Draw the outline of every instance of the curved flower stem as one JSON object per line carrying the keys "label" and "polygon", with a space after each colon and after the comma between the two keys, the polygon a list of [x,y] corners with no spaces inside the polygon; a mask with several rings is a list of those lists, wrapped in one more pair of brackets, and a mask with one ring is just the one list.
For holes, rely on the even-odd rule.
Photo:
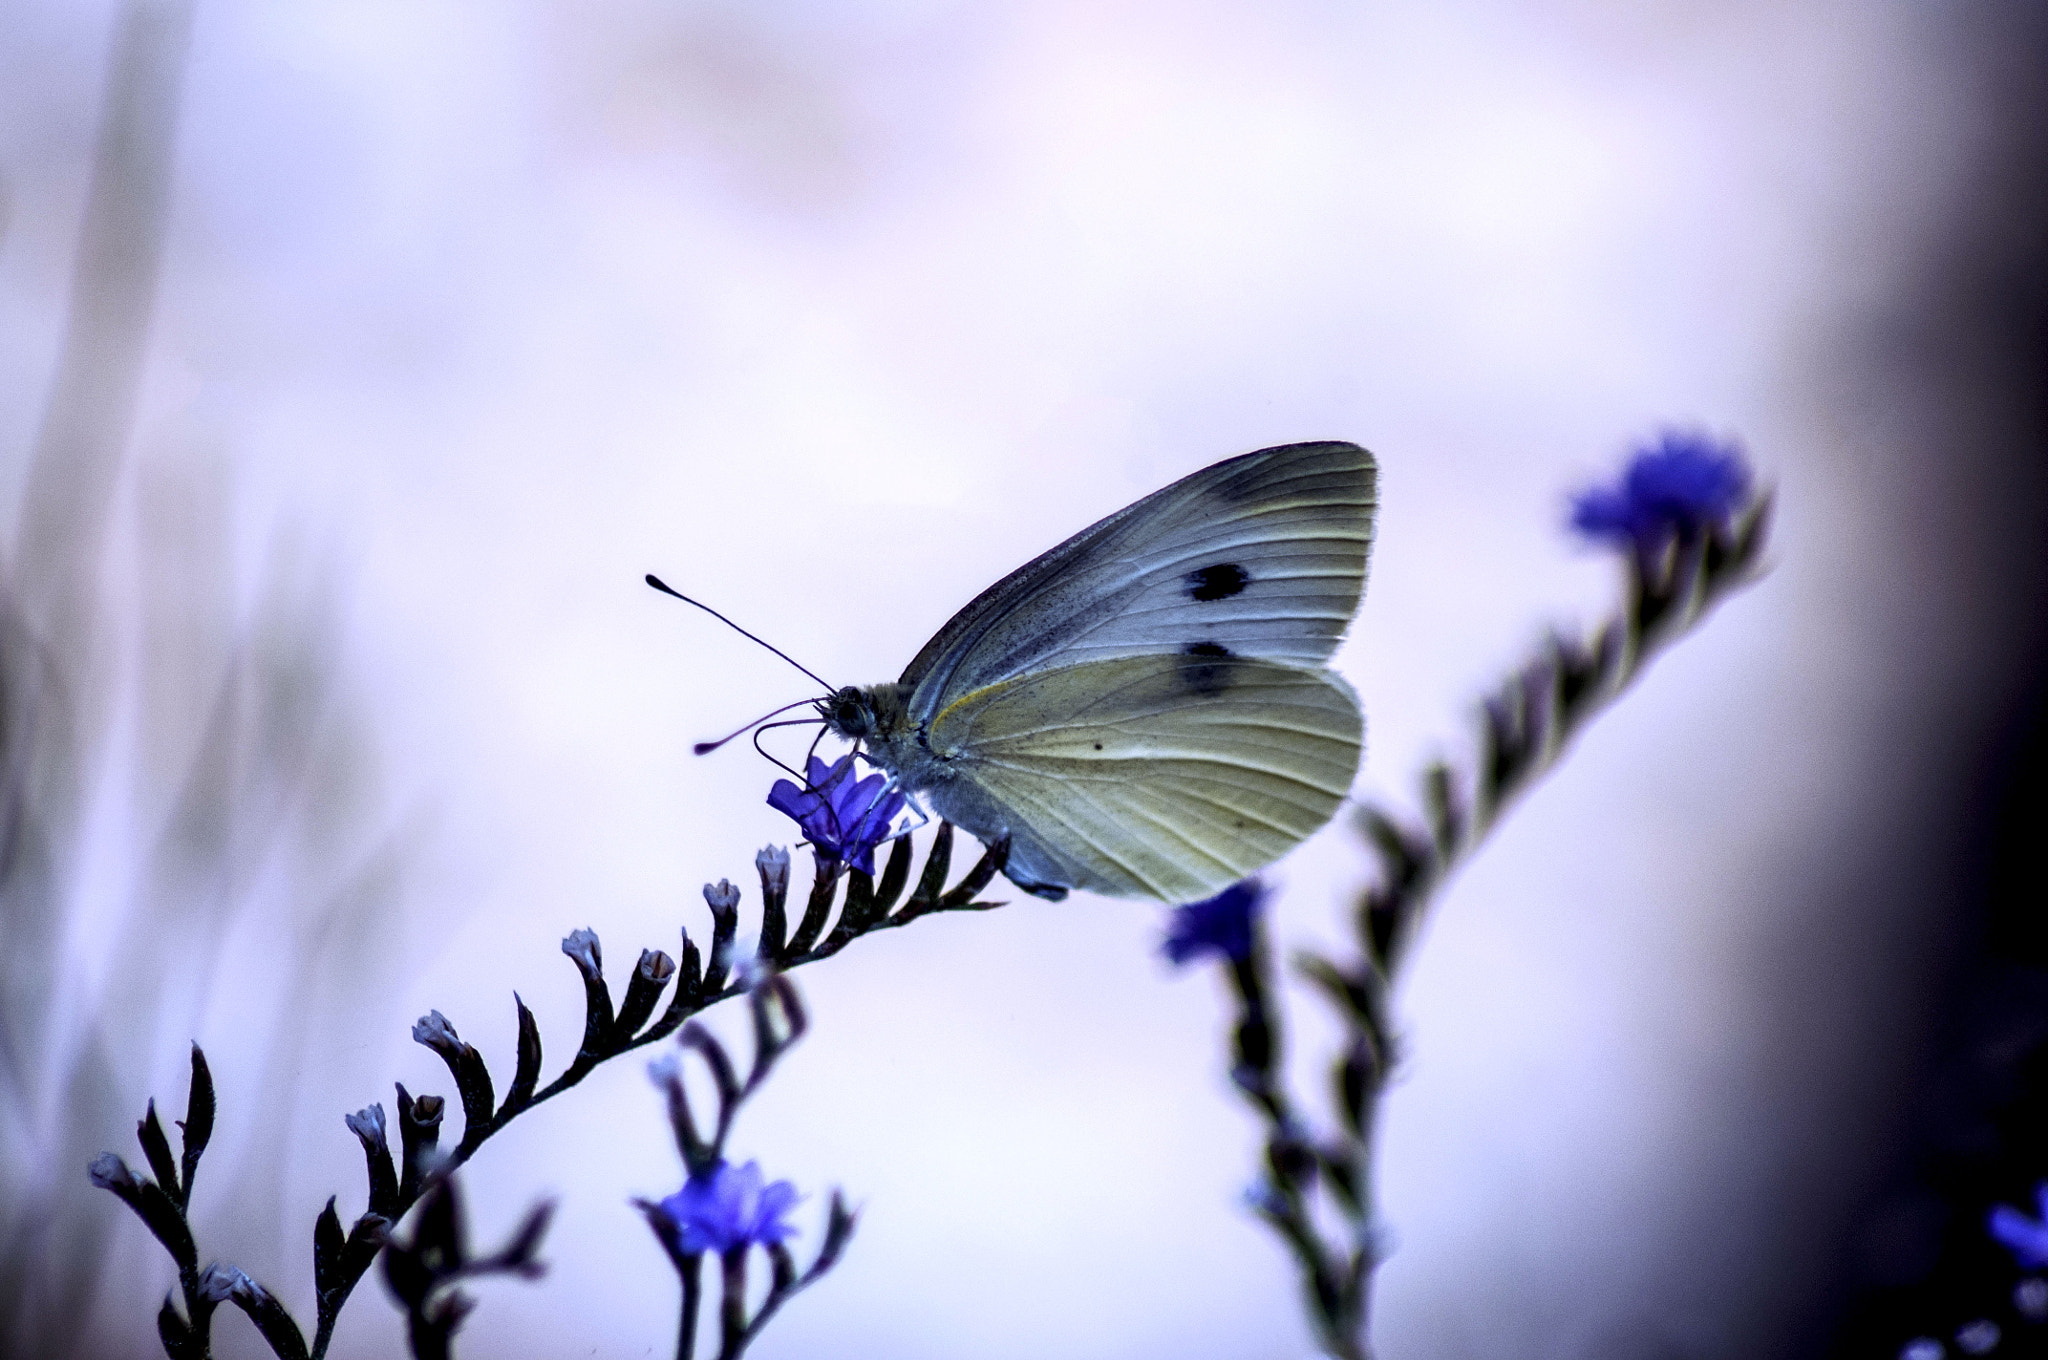
{"label": "curved flower stem", "polygon": [[[837,863],[819,861],[804,924],[786,946],[764,929],[762,955],[735,975],[732,966],[740,893],[727,881],[705,888],[714,928],[708,960],[684,932],[680,964],[660,951],[644,950],[616,1007],[602,971],[601,949],[595,933],[575,930],[562,944],[585,984],[586,1012],[583,1039],[569,1065],[546,1087],[539,1086],[543,1044],[532,1014],[515,994],[518,1033],[516,1073],[501,1102],[482,1055],[437,1011],[414,1025],[414,1038],[440,1055],[454,1080],[464,1117],[463,1135],[451,1149],[438,1146],[444,1099],[398,1090],[399,1164],[394,1167],[380,1105],[351,1117],[350,1127],[364,1143],[369,1173],[369,1208],[344,1235],[331,1200],[315,1228],[318,1319],[310,1348],[281,1303],[265,1290],[228,1296],[258,1321],[266,1340],[284,1360],[322,1360],[331,1345],[338,1314],[397,1223],[442,1179],[453,1173],[513,1119],[575,1086],[600,1064],[666,1038],[703,1011],[748,991],[756,966],[784,972],[832,956],[863,936],[942,912],[991,910],[1004,903],[977,899],[1006,863],[1007,842],[991,845],[953,887],[947,888],[954,829],[940,823],[916,886],[900,905],[913,853],[907,838],[897,839],[879,880]],[[144,1126],[145,1149],[162,1183],[134,1176],[110,1154],[95,1163],[94,1179],[127,1200],[171,1252],[180,1269],[186,1317],[167,1301],[158,1325],[170,1360],[210,1360],[209,1323],[215,1300],[206,1298],[183,1202],[211,1121],[211,1087],[196,1049],[193,1099],[207,1106],[203,1123],[188,1122],[183,1176],[164,1166],[169,1153]],[[836,1196],[826,1251],[803,1277],[782,1281],[751,1325],[742,1313],[736,1356],[785,1298],[829,1269],[852,1231],[853,1215]],[[702,1303],[701,1281],[691,1271],[684,1276],[680,1353],[688,1360]],[[764,921],[786,921],[787,855],[779,873],[762,872]],[[837,902],[838,922],[824,939],[815,942]],[[669,1004],[657,1017],[654,1008],[673,983]]]}
{"label": "curved flower stem", "polygon": [[[1265,1163],[1252,1207],[1286,1243],[1301,1273],[1309,1318],[1322,1351],[1338,1360],[1368,1360],[1371,1280],[1383,1253],[1372,1181],[1372,1155],[1379,1100],[1399,1057],[1391,1020],[1391,991],[1423,911],[1447,878],[1480,848],[1511,802],[1556,764],[1577,734],[1631,685],[1653,655],[1697,625],[1716,603],[1757,578],[1771,504],[1765,495],[1723,527],[1681,531],[1660,547],[1629,553],[1625,599],[1619,613],[1581,642],[1554,635],[1483,704],[1475,768],[1463,774],[1441,760],[1427,768],[1421,780],[1422,827],[1370,804],[1361,808],[1358,821],[1379,862],[1378,880],[1360,897],[1355,922],[1360,953],[1347,965],[1304,950],[1291,963],[1338,1014],[1347,1038],[1331,1072],[1336,1130],[1319,1139],[1309,1131],[1282,1082],[1278,1017],[1267,999],[1271,962],[1262,939],[1231,972],[1239,1004],[1234,1079],[1267,1128]],[[1342,1227],[1332,1234],[1312,1211],[1318,1192]]]}
{"label": "curved flower stem", "polygon": [[[895,878],[896,892],[881,897],[870,877],[832,861],[818,863],[807,914],[828,919],[839,883],[847,884],[840,923],[823,942],[808,945],[801,929],[789,948],[768,961],[783,972],[833,956],[858,938],[880,930],[897,928],[935,912],[992,910],[1006,903],[974,900],[999,872],[1007,856],[1007,841],[988,848],[955,888],[942,891],[950,859],[953,827],[941,822],[928,854],[926,869],[917,890],[900,909],[890,912],[907,876],[898,869],[899,858],[906,867],[912,851],[907,837],[896,841],[883,875],[883,889]],[[573,1062],[553,1081],[516,1106],[509,1100],[474,1130],[468,1127],[448,1166],[460,1166],[481,1144],[520,1114],[576,1086],[601,1063],[666,1038],[688,1019],[750,990],[743,976],[707,992],[692,985],[692,976],[684,976],[663,1016],[639,1034],[618,1035],[616,1019],[599,1012],[610,1004],[607,991],[601,1004],[594,997],[586,1017],[586,1041]],[[656,951],[644,954],[631,987],[660,970],[654,961],[667,958]],[[771,888],[764,903],[764,915],[781,916],[785,900]],[[721,920],[714,938],[714,956],[722,943],[729,952],[731,927]],[[604,988],[601,973],[586,973],[586,988]],[[695,952],[685,935],[685,967]]]}

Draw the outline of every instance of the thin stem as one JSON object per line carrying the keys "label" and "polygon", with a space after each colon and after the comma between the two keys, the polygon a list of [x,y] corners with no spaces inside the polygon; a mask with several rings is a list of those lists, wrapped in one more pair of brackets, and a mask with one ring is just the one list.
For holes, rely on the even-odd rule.
{"label": "thin stem", "polygon": [[676,1360],[694,1360],[697,1330],[702,1300],[701,1254],[682,1257],[678,1268],[682,1283],[681,1312]]}
{"label": "thin stem", "polygon": [[197,1360],[210,1360],[210,1329],[212,1305],[203,1300],[199,1290],[198,1271],[195,1265],[181,1265],[178,1272],[181,1292],[185,1303],[187,1321],[191,1329],[192,1340]]}
{"label": "thin stem", "polygon": [[747,1337],[745,1298],[749,1244],[743,1243],[724,1252],[721,1258],[721,1343],[718,1360],[736,1360],[743,1350]]}

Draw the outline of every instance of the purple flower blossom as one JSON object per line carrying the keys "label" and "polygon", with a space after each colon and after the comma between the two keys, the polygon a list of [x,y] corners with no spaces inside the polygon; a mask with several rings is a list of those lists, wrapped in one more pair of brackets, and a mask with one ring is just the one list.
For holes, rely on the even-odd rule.
{"label": "purple flower blossom", "polygon": [[1660,550],[1673,536],[1725,524],[1749,499],[1752,477],[1737,448],[1697,434],[1667,430],[1654,445],[1638,447],[1618,484],[1591,488],[1574,498],[1571,526],[1588,539],[1633,547],[1644,554]]}
{"label": "purple flower blossom", "polygon": [[904,794],[886,791],[887,778],[879,772],[857,782],[853,779],[855,758],[850,754],[830,767],[816,757],[809,758],[806,777],[810,789],[800,789],[789,780],[777,780],[767,800],[770,806],[794,818],[817,853],[826,860],[846,862],[867,875],[874,874],[874,848],[888,838],[893,821],[906,804]]}
{"label": "purple flower blossom", "polygon": [[1255,877],[1231,886],[1212,898],[1174,908],[1161,950],[1174,965],[1182,965],[1210,953],[1240,962],[1248,958],[1252,950],[1254,921],[1268,892],[1264,885]]}
{"label": "purple flower blossom", "polygon": [[673,1254],[693,1255],[707,1251],[723,1252],[750,1245],[774,1245],[795,1234],[796,1229],[782,1219],[799,1200],[797,1189],[787,1180],[766,1183],[757,1162],[751,1161],[736,1169],[722,1160],[704,1174],[690,1177],[681,1190],[649,1208],[649,1218]]}
{"label": "purple flower blossom", "polygon": [[2008,1205],[1998,1205],[1990,1211],[1987,1224],[1990,1235],[2008,1249],[2023,1269],[2037,1269],[2048,1267],[2048,1180],[2035,1187],[2039,1217],[2031,1217]]}

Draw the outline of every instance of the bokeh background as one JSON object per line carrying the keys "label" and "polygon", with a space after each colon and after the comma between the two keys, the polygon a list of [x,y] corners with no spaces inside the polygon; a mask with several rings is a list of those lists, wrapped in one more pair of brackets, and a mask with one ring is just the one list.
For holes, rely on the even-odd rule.
{"label": "bokeh background", "polygon": [[[431,1006],[509,1071],[516,987],[562,1060],[580,1023],[580,991],[556,941],[594,926],[616,965],[707,924],[697,891],[792,830],[761,802],[773,772],[742,747],[695,760],[688,747],[809,688],[777,660],[639,584],[650,569],[712,601],[838,683],[883,679],[979,587],[1098,516],[1218,457],[1298,438],[1353,438],[1381,456],[1384,508],[1367,604],[1339,661],[1370,715],[1362,793],[1404,803],[1424,759],[1465,751],[1473,701],[1549,629],[1597,619],[1619,577],[1562,532],[1567,497],[1670,422],[1741,438],[1780,501],[1774,565],[1601,722],[1441,900],[1400,1001],[1409,1063],[1388,1104],[1381,1162],[1389,1238],[1375,1336],[1389,1358],[1876,1355],[1964,1320],[1925,1288],[1962,1213],[1937,1169],[1979,1147],[2041,1014],[2035,660],[2043,616],[2041,23],[2031,5],[979,2],[8,0],[0,4],[0,504],[7,563],[0,1318],[13,1354],[149,1354],[168,1262],[83,1172],[155,1095],[180,1107],[187,1042],[211,1054],[224,1116],[197,1198],[203,1240],[310,1316],[310,1222],[329,1193],[360,1211],[361,1157],[340,1115],[447,1079],[407,1030]],[[920,923],[800,975],[817,1027],[741,1125],[734,1148],[813,1193],[837,1183],[866,1207],[850,1257],[767,1332],[762,1357],[1298,1357],[1310,1351],[1283,1255],[1238,1206],[1256,1137],[1224,1083],[1223,989],[1157,958],[1158,909],[1082,898]],[[545,1281],[489,1287],[460,1344],[473,1356],[661,1355],[672,1347],[673,1275],[626,1200],[673,1190],[681,1174],[639,1064],[624,1061],[494,1141],[467,1175],[480,1235],[559,1195]],[[1333,942],[1368,859],[1341,823],[1282,866],[1281,934]],[[372,1279],[344,1318],[339,1355],[393,1355],[400,1328]],[[264,1353],[238,1317],[222,1315],[222,1355]],[[1294,1014],[1305,1075],[1327,1032]]]}

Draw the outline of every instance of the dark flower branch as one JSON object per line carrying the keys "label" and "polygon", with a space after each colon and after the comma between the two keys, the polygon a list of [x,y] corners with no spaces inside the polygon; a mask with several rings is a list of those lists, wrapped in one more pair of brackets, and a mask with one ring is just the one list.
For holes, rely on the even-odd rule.
{"label": "dark flower branch", "polygon": [[[464,1119],[460,1136],[451,1148],[440,1146],[445,1099],[395,1088],[400,1149],[395,1165],[380,1104],[346,1117],[366,1153],[367,1210],[344,1232],[331,1198],[315,1224],[316,1330],[310,1348],[291,1313],[270,1293],[236,1268],[198,1265],[201,1257],[187,1215],[192,1179],[213,1121],[214,1099],[203,1056],[196,1047],[182,1166],[174,1166],[153,1104],[138,1130],[154,1179],[139,1178],[114,1153],[95,1159],[90,1178],[126,1202],[171,1254],[179,1272],[184,1312],[169,1297],[159,1315],[160,1336],[171,1360],[209,1360],[213,1308],[223,1301],[236,1303],[283,1360],[322,1360],[340,1311],[398,1222],[424,1198],[442,1197],[438,1205],[421,1208],[422,1224],[403,1250],[441,1262],[392,1285],[413,1319],[415,1355],[441,1355],[466,1309],[450,1282],[480,1269],[528,1269],[544,1215],[513,1267],[447,1256],[446,1226],[428,1230],[428,1211],[450,1217],[458,1213],[448,1177],[517,1116],[577,1085],[599,1064],[670,1036],[703,1010],[750,990],[748,976],[774,977],[770,990],[799,1017],[789,985],[774,975],[836,954],[864,935],[909,924],[932,913],[989,910],[1003,903],[977,899],[1002,868],[1007,843],[991,845],[950,889],[953,827],[939,823],[913,887],[907,835],[893,841],[879,876],[863,870],[886,831],[867,807],[888,797],[872,780],[839,790],[835,809],[853,813],[828,844],[814,844],[813,881],[794,933],[789,930],[790,857],[785,849],[765,848],[756,859],[763,891],[759,940],[752,961],[736,965],[741,893],[729,881],[705,886],[712,924],[708,950],[683,933],[679,960],[644,949],[615,1004],[597,936],[588,929],[572,931],[561,948],[579,972],[585,991],[585,1026],[575,1056],[554,1080],[541,1085],[543,1048],[536,1018],[515,993],[517,1020],[515,1073],[501,1100],[484,1058],[439,1011],[431,1011],[412,1030],[448,1067]],[[776,1306],[831,1265],[852,1225],[828,1228],[827,1250],[800,1279],[784,1270],[788,1253],[771,1249],[773,1304],[742,1324],[749,1342]],[[728,1101],[721,1083],[721,1121],[711,1147],[720,1147],[733,1111],[789,1040],[765,1041],[757,1029],[756,1069]],[[684,1042],[712,1062],[702,1030]]]}
{"label": "dark flower branch", "polygon": [[168,1295],[159,1314],[159,1334],[171,1360],[195,1360],[208,1354],[211,1314],[225,1295],[215,1288],[211,1267],[203,1273],[198,1265],[196,1244],[187,1222],[187,1210],[199,1160],[209,1142],[215,1119],[215,1097],[210,1074],[202,1051],[193,1045],[186,1119],[179,1121],[182,1154],[174,1164],[167,1137],[151,1100],[136,1130],[154,1179],[139,1179],[118,1154],[103,1153],[93,1161],[88,1172],[92,1185],[111,1191],[137,1214],[169,1253],[177,1267],[186,1311],[182,1318]]}
{"label": "dark flower branch", "polygon": [[[706,1252],[717,1252],[722,1270],[718,1360],[737,1360],[784,1303],[836,1265],[851,1237],[856,1217],[836,1189],[831,1194],[824,1240],[811,1265],[800,1274],[785,1242],[796,1230],[782,1218],[799,1200],[795,1187],[787,1180],[767,1183],[756,1162],[733,1168],[723,1153],[737,1110],[759,1088],[782,1053],[802,1036],[808,1023],[793,984],[763,967],[749,996],[755,1057],[745,1081],[719,1041],[696,1021],[685,1026],[678,1040],[680,1051],[650,1063],[650,1075],[665,1095],[671,1127],[687,1171],[684,1187],[663,1201],[635,1200],[677,1270],[682,1289],[677,1360],[694,1360],[703,1293],[702,1264]],[[718,1109],[710,1137],[700,1132],[683,1080],[681,1058],[692,1051],[700,1057],[713,1079]],[[771,1271],[768,1292],[749,1317],[746,1304],[748,1261],[757,1246],[767,1257]]]}
{"label": "dark flower branch", "polygon": [[[1689,436],[1666,434],[1657,446],[1637,453],[1620,488],[1595,488],[1578,497],[1574,523],[1584,535],[1616,544],[1627,551],[1624,603],[1618,614],[1581,641],[1554,634],[1535,656],[1484,702],[1475,770],[1463,776],[1444,761],[1431,765],[1420,782],[1426,824],[1420,830],[1377,808],[1365,807],[1359,820],[1380,861],[1381,881],[1361,902],[1360,935],[1372,957],[1392,971],[1423,905],[1448,873],[1481,843],[1509,802],[1550,768],[1589,720],[1626,691],[1655,653],[1699,624],[1716,603],[1756,579],[1769,525],[1770,495],[1749,496],[1750,477],[1736,452]],[[1588,506],[1603,507],[1602,516],[1615,515],[1618,499],[1626,533],[1589,524]]]}
{"label": "dark flower branch", "polygon": [[409,1345],[416,1360],[448,1360],[452,1337],[474,1306],[474,1300],[458,1288],[459,1282],[498,1273],[536,1279],[546,1268],[535,1256],[555,1206],[546,1200],[532,1208],[503,1249],[480,1258],[469,1254],[463,1213],[455,1179],[448,1173],[430,1175],[409,1241],[387,1235],[382,1258],[387,1286],[407,1312]]}
{"label": "dark flower branch", "polygon": [[1285,1084],[1257,893],[1241,886],[1214,900],[1177,909],[1166,950],[1176,961],[1205,951],[1226,957],[1238,1002],[1231,1077],[1267,1127],[1264,1166],[1250,1204],[1287,1244],[1302,1277],[1307,1315],[1321,1348],[1341,1360],[1367,1358],[1371,1276],[1382,1254],[1370,1165],[1378,1101],[1399,1054],[1390,1014],[1391,987],[1423,910],[1449,874],[1478,848],[1509,803],[1556,762],[1586,723],[1627,689],[1655,653],[1697,625],[1717,602],[1756,579],[1769,521],[1770,497],[1753,495],[1749,472],[1735,450],[1692,435],[1670,434],[1637,453],[1618,485],[1585,491],[1575,502],[1574,525],[1582,534],[1626,551],[1626,598],[1617,615],[1582,641],[1555,635],[1483,705],[1477,755],[1467,771],[1437,761],[1422,775],[1422,825],[1368,804],[1358,820],[1378,860],[1378,881],[1362,895],[1355,919],[1360,956],[1346,964],[1302,950],[1292,964],[1335,1009],[1347,1035],[1330,1075],[1337,1127],[1322,1137],[1311,1132]]}

